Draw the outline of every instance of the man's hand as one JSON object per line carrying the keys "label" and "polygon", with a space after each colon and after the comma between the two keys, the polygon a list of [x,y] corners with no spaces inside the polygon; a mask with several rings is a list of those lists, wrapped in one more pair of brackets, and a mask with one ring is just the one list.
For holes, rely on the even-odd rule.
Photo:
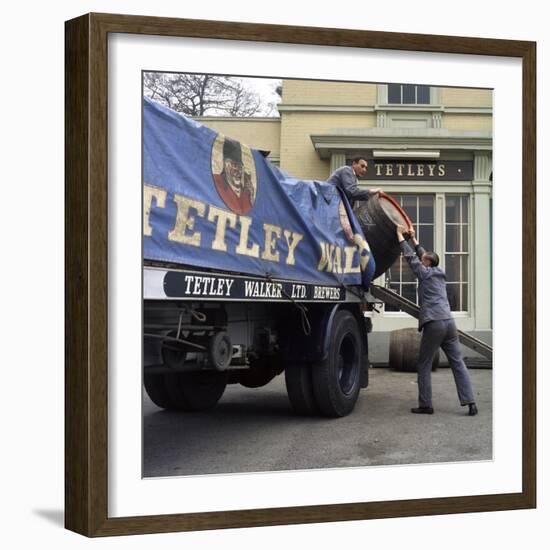
{"label": "man's hand", "polygon": [[369,192],[370,195],[376,195],[383,192],[381,188],[373,188],[375,189],[370,189]]}
{"label": "man's hand", "polygon": [[415,247],[417,247],[419,244],[416,237],[416,233],[413,227],[411,226],[408,230],[409,235],[411,240]]}
{"label": "man's hand", "polygon": [[396,228],[396,232],[399,243],[400,242],[404,241],[403,233],[406,229],[406,228],[400,225],[397,225]]}

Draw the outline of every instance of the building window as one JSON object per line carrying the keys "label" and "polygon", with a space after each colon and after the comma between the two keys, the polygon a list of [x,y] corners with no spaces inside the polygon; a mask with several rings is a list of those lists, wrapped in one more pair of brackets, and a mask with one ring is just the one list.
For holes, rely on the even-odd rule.
{"label": "building window", "polygon": [[445,268],[447,279],[447,293],[452,311],[468,311],[469,260],[469,237],[470,233],[469,218],[469,195],[446,195],[445,200]]}
{"label": "building window", "polygon": [[[433,250],[434,246],[434,209],[435,199],[434,195],[391,195],[400,204],[411,220],[415,229],[418,241],[428,250]],[[417,292],[418,284],[414,275],[403,256],[401,255],[386,273],[386,280],[389,288],[395,292],[418,304],[418,296]],[[399,309],[386,305],[384,311],[399,311]]]}
{"label": "building window", "polygon": [[399,84],[388,84],[388,104],[430,104],[430,87],[425,85]]}

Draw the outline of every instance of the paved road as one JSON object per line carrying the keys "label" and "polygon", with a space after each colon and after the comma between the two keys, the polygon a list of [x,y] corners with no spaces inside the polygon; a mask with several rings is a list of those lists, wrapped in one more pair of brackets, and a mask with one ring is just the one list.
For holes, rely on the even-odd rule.
{"label": "paved road", "polygon": [[435,415],[412,415],[409,408],[416,405],[416,375],[377,368],[370,370],[370,387],[362,391],[354,412],[347,417],[339,419],[305,418],[293,415],[287,398],[283,375],[278,377],[264,388],[248,389],[238,385],[230,385],[215,409],[205,413],[174,413],[160,410],[145,396],[144,403],[144,477],[289,470],[477,460],[490,460],[492,456],[492,370],[470,370],[480,412],[477,417],[466,417],[466,409],[459,406],[450,368],[441,368],[433,374]]}

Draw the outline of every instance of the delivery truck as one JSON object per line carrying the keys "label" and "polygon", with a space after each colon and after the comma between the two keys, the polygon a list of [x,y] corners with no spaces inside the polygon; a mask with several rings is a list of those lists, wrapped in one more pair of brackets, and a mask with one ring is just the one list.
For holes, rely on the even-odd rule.
{"label": "delivery truck", "polygon": [[353,410],[361,389],[368,386],[368,336],[373,326],[365,311],[369,309],[368,290],[372,279],[379,274],[366,232],[377,246],[395,250],[395,214],[390,198],[380,211],[387,219],[386,237],[366,222],[362,229],[346,197],[332,183],[295,179],[272,164],[263,153],[145,98],[143,108],[143,324],[144,388],[153,403],[168,410],[199,411],[215,407],[229,383],[257,389],[283,373],[291,406],[299,414],[343,417]]}

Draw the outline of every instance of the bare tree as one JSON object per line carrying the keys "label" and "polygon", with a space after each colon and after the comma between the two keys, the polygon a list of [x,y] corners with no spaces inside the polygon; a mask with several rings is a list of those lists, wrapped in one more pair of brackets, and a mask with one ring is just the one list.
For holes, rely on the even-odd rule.
{"label": "bare tree", "polygon": [[154,100],[178,112],[191,116],[222,115],[240,117],[250,117],[265,111],[272,112],[274,107],[270,104],[264,107],[261,97],[258,93],[244,85],[243,81],[239,78],[202,74],[144,73],[144,94]]}

